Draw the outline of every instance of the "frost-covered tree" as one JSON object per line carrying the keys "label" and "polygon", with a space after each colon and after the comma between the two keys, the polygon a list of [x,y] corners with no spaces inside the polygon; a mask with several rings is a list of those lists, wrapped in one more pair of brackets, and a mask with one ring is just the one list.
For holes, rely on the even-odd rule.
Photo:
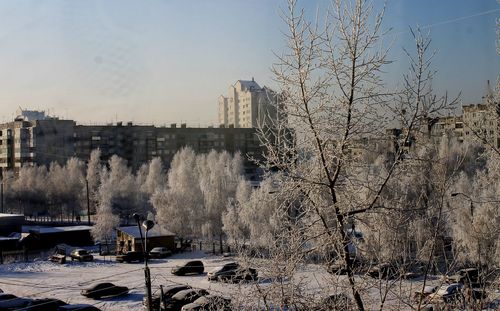
{"label": "frost-covered tree", "polygon": [[252,192],[252,188],[250,182],[242,178],[238,183],[236,191],[235,198],[230,198],[227,204],[227,211],[222,217],[223,229],[228,238],[229,241],[237,246],[241,243],[245,244],[245,241],[249,239],[249,231],[247,225],[243,221],[241,215],[243,208],[243,206],[249,202]]}
{"label": "frost-covered tree", "polygon": [[[115,155],[113,155],[109,161],[109,170],[105,176],[101,175],[101,184],[99,188],[99,194],[100,206],[105,206],[110,205],[112,213],[113,213],[126,222],[130,220],[131,215],[136,212],[143,213],[142,209],[146,207],[137,206],[136,195],[136,188],[135,179],[129,167],[127,167],[125,160]],[[96,216],[99,217],[99,211]]]}
{"label": "frost-covered tree", "polygon": [[201,232],[201,222],[203,219],[203,196],[198,181],[199,177],[196,163],[197,159],[193,150],[189,148],[183,148],[174,155],[168,174],[167,187],[153,193],[151,201],[156,212],[156,220],[163,226],[173,232],[182,239],[188,236],[199,235]]}
{"label": "frost-covered tree", "polygon": [[223,228],[222,217],[230,198],[234,198],[236,193],[236,189],[243,170],[241,158],[238,153],[233,157],[227,152],[218,153],[212,150],[208,155],[201,154],[197,156],[197,165],[199,173],[199,187],[203,195],[204,217],[202,227],[202,232],[204,236],[209,238],[218,237],[220,242],[220,247],[222,252],[222,246]]}
{"label": "frost-covered tree", "polygon": [[19,171],[17,178],[12,178],[8,183],[10,188],[8,192],[4,190],[6,204],[11,212],[24,213],[28,215],[35,213],[41,214],[49,212],[54,216],[60,214],[53,211],[51,206],[49,205],[50,201],[47,195],[47,171],[46,167],[35,167],[23,166]]}
{"label": "frost-covered tree", "polygon": [[455,184],[454,193],[455,199],[450,200],[453,207],[454,217],[454,221],[450,222],[452,229],[457,258],[462,262],[472,263],[486,268],[490,271],[500,268],[500,242],[498,239],[500,232],[500,185],[494,181],[500,179],[500,158],[495,151],[489,150],[484,155],[487,159],[486,166],[482,169],[477,171],[474,176],[469,176],[462,174]]}
{"label": "frost-covered tree", "polygon": [[120,223],[120,218],[117,213],[113,209],[112,201],[113,197],[113,183],[110,181],[111,177],[111,173],[105,168],[103,168],[99,175],[100,176],[99,199],[99,204],[96,208],[96,216],[94,225],[91,230],[94,240],[98,241],[102,241],[106,243],[110,240],[116,227],[118,227]]}
{"label": "frost-covered tree", "polygon": [[89,161],[87,165],[86,177],[86,181],[88,186],[88,191],[90,207],[90,213],[96,213],[96,209],[99,203],[99,195],[98,193],[101,180],[100,175],[102,171],[102,166],[100,156],[101,158],[101,153],[100,149],[95,149],[91,152]]}

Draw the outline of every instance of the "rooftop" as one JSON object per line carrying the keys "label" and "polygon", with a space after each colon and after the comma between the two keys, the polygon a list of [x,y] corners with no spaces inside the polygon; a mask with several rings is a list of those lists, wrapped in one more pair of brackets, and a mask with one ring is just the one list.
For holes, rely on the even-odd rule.
{"label": "rooftop", "polygon": [[38,233],[41,234],[56,233],[74,231],[89,231],[93,227],[84,225],[80,225],[78,226],[56,227],[31,226],[23,226],[22,229],[23,232],[31,232],[33,231]]}
{"label": "rooftop", "polygon": [[[175,236],[175,233],[173,233],[165,229],[160,226],[154,226],[148,233],[148,237],[170,236]],[[126,233],[131,236],[135,238],[140,238],[140,235],[139,230],[137,226],[128,226],[124,227],[120,227],[116,229]],[[143,228],[143,235],[145,235],[145,231]]]}

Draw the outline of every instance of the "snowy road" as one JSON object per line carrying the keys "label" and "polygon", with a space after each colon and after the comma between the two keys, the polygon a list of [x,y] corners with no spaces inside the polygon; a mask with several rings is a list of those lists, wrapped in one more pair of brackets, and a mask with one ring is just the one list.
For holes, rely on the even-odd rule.
{"label": "snowy road", "polygon": [[[103,310],[141,310],[144,293],[144,280],[143,263],[128,264],[116,263],[113,257],[102,257],[98,256],[94,262],[86,263],[72,262],[62,265],[46,261],[0,265],[0,289],[7,293],[11,293],[21,297],[34,298],[56,298],[69,303],[81,303],[92,304]],[[252,305],[257,305],[256,295],[252,295],[258,285],[264,289],[268,284],[265,278],[265,264],[257,268],[261,277],[259,283],[228,284],[208,281],[205,274],[189,276],[175,276],[170,273],[170,269],[191,259],[202,259],[205,266],[205,272],[235,259],[207,255],[201,252],[178,254],[166,259],[154,260],[150,263],[153,291],[158,289],[159,285],[188,284],[194,287],[206,289],[213,294],[218,294],[232,298],[234,302],[247,304],[253,300]],[[316,265],[307,265],[297,273],[294,283],[300,283],[305,284],[303,288],[319,294],[324,297],[333,289],[338,292],[349,292],[347,281],[343,275],[336,280],[321,267]],[[81,290],[91,285],[100,282],[111,282],[117,285],[126,286],[131,290],[128,296],[99,300],[92,300],[80,295]],[[393,285],[387,295],[386,308],[392,310],[401,310],[412,309],[409,305],[402,303],[402,293],[409,300],[412,293],[421,287],[421,281],[404,281]],[[374,283],[380,281],[358,276],[358,282],[366,286],[362,292],[369,309],[379,309],[382,284],[378,286]],[[439,283],[436,278],[430,283]]]}

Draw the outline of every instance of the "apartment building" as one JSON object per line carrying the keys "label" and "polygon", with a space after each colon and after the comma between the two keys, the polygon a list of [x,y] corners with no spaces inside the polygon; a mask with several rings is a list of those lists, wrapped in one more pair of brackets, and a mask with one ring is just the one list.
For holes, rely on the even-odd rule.
{"label": "apartment building", "polygon": [[455,137],[459,142],[470,141],[485,141],[500,149],[500,103],[496,102],[488,81],[486,89],[486,94],[482,97],[482,103],[465,105],[462,106],[462,115],[454,116],[440,117],[432,120],[431,130],[431,134],[434,139],[438,140],[441,136],[446,135],[450,137]]}
{"label": "apartment building", "polygon": [[155,157],[160,157],[164,163],[168,166],[176,152],[183,147],[189,147],[198,153],[207,153],[212,150],[225,151],[232,153],[239,152],[245,157],[245,167],[254,167],[253,163],[246,156],[262,159],[264,149],[261,147],[255,128],[189,128],[182,124],[179,128],[174,124],[169,127],[162,127],[134,125],[129,121],[126,125],[119,122],[114,125],[91,126],[81,125],[76,125],[74,138],[75,156],[84,160],[89,159],[91,151],[98,148],[102,151],[101,157],[103,161],[107,161],[111,156],[115,154],[127,160],[132,169],[137,170],[142,164],[146,163]]}
{"label": "apartment building", "polygon": [[277,118],[277,101],[278,97],[276,93],[267,87],[260,87],[253,77],[251,81],[243,80],[239,80],[233,85],[229,86],[227,97],[222,95],[218,98],[219,108],[219,124],[224,127],[245,128],[254,128],[261,127],[265,124],[269,124],[269,121]]}
{"label": "apartment building", "polygon": [[2,175],[5,170],[12,170],[17,171],[21,166],[48,165],[53,162],[64,163],[66,159],[74,154],[73,141],[74,120],[61,120],[48,118],[40,120],[25,121],[23,118],[17,118],[12,122],[0,124],[0,168]]}
{"label": "apartment building", "polygon": [[168,127],[157,127],[150,125],[135,125],[131,122],[102,125],[78,125],[72,120],[62,120],[46,117],[40,121],[35,119],[27,121],[20,115],[15,121],[6,123],[0,125],[0,173],[10,170],[17,172],[21,166],[49,165],[53,162],[64,164],[69,157],[76,157],[84,161],[89,160],[92,150],[99,148],[101,152],[101,160],[106,163],[114,154],[124,158],[132,169],[136,170],[155,157],[160,157],[164,163],[168,166],[176,152],[183,147],[188,146],[199,153],[207,153],[213,150],[233,153],[240,152],[244,158],[245,167],[250,170],[256,167],[247,157],[262,159],[264,149],[260,145],[256,130],[252,128],[189,128],[183,123],[179,128],[175,123]]}

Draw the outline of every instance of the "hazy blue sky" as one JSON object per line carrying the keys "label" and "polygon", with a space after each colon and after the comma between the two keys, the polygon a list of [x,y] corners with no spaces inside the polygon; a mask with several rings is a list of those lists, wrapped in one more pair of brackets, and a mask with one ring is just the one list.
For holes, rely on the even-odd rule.
{"label": "hazy blue sky", "polygon": [[[280,52],[285,44],[280,32],[285,28],[279,16],[280,7],[284,6],[284,1],[259,0],[147,0],[0,0],[0,121],[11,120],[17,107],[47,110],[54,114],[86,123],[99,123],[119,120],[160,124],[183,121],[193,126],[215,123],[217,114],[217,96],[226,93],[227,87],[239,79],[250,79],[254,77],[259,84],[273,86],[272,75],[269,69],[274,61],[273,51]],[[436,87],[455,95],[462,89],[464,102],[478,102],[483,93],[487,79],[494,81],[500,70],[500,61],[495,49],[495,18],[500,18],[500,4],[493,0],[388,0],[385,25],[393,29],[386,40],[392,43],[391,59],[396,61],[386,69],[388,83],[396,84],[408,65],[401,52],[403,46],[411,46],[408,25],[432,26],[433,47],[440,51],[433,64],[440,72],[434,82]],[[323,12],[328,2],[307,0],[301,3],[310,12]],[[377,7],[383,2],[375,0]]]}

